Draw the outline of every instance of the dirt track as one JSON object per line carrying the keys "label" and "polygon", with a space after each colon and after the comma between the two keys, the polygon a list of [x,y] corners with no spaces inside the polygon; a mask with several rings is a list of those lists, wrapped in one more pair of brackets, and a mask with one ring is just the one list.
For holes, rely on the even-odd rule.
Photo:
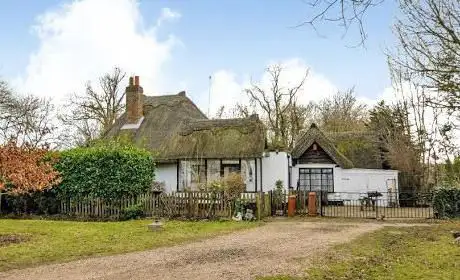
{"label": "dirt track", "polygon": [[252,279],[256,276],[278,274],[302,275],[304,270],[312,260],[319,257],[330,245],[348,241],[361,234],[381,228],[383,224],[375,223],[337,224],[321,222],[289,222],[277,221],[258,228],[242,231],[202,241],[147,251],[113,256],[93,258],[61,264],[55,264],[20,270],[16,270],[0,273],[0,279],[64,279],[68,280],[85,279],[223,279]]}

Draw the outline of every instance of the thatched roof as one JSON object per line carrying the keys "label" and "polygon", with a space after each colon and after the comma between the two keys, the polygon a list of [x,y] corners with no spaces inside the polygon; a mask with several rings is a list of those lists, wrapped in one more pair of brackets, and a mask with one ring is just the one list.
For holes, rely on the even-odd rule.
{"label": "thatched roof", "polygon": [[339,151],[338,151],[333,142],[321,132],[315,124],[312,124],[311,126],[297,142],[292,152],[292,158],[295,159],[300,158],[305,152],[309,148],[315,143],[317,143],[334,161],[336,163],[343,168],[353,168],[353,163]]}
{"label": "thatched roof", "polygon": [[328,133],[326,135],[334,144],[337,150],[351,161],[353,162],[354,167],[359,168],[381,169],[383,164],[382,155],[382,144],[377,134],[365,131],[360,132],[350,132]]}
{"label": "thatched roof", "polygon": [[127,131],[120,129],[126,121],[125,115],[121,116],[107,133],[105,137],[114,137],[128,132],[135,143],[157,153],[158,161],[168,161],[177,159],[210,158],[238,158],[261,157],[263,153],[265,144],[265,134],[263,126],[257,116],[239,119],[225,119],[209,120],[199,109],[184,93],[174,95],[152,96],[144,96],[144,119],[139,128]]}
{"label": "thatched roof", "polygon": [[328,133],[324,133],[313,123],[309,130],[296,141],[296,144],[292,152],[293,159],[301,157],[307,149],[309,149],[315,141],[337,164],[343,168],[365,168],[378,169],[382,168],[382,163],[380,145],[381,144],[377,135],[369,132],[350,132]]}

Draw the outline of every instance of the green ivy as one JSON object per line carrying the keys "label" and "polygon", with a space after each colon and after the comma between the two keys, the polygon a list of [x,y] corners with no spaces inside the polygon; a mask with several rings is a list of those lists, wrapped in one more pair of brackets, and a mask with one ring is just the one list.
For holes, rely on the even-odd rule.
{"label": "green ivy", "polygon": [[57,192],[61,197],[72,198],[98,197],[107,200],[113,200],[128,196],[134,196],[145,192],[150,188],[154,178],[155,166],[152,154],[146,150],[136,147],[132,144],[114,141],[107,141],[105,142],[99,142],[90,147],[77,148],[65,151],[60,154],[60,160],[54,167],[61,173],[62,180],[61,184],[57,187]]}
{"label": "green ivy", "polygon": [[448,187],[436,190],[434,196],[433,201],[433,205],[435,213],[441,218],[449,218],[460,217],[460,188]]}

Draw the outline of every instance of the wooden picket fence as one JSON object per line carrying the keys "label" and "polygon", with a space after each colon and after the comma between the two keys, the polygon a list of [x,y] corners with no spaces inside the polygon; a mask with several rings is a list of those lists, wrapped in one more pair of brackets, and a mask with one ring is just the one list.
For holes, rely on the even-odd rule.
{"label": "wooden picket fence", "polygon": [[[122,214],[123,210],[136,205],[141,206],[145,216],[150,217],[165,217],[170,218],[183,217],[201,219],[207,218],[230,217],[234,214],[235,206],[220,193],[200,192],[175,192],[173,193],[148,193],[134,197],[129,197],[114,201],[104,201],[98,198],[70,199],[62,201],[60,210],[61,214],[99,218],[108,218],[106,217],[119,218]],[[242,193],[240,199],[249,208],[253,209],[255,217],[262,218],[271,215],[271,206],[270,195],[259,192],[257,193]]]}

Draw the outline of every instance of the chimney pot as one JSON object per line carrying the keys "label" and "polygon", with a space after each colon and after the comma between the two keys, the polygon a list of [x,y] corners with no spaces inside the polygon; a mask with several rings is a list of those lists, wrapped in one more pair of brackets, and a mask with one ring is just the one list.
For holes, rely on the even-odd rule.
{"label": "chimney pot", "polygon": [[139,86],[139,76],[135,76],[135,86]]}
{"label": "chimney pot", "polygon": [[129,86],[133,86],[134,83],[133,78],[134,77],[130,77],[129,80]]}

